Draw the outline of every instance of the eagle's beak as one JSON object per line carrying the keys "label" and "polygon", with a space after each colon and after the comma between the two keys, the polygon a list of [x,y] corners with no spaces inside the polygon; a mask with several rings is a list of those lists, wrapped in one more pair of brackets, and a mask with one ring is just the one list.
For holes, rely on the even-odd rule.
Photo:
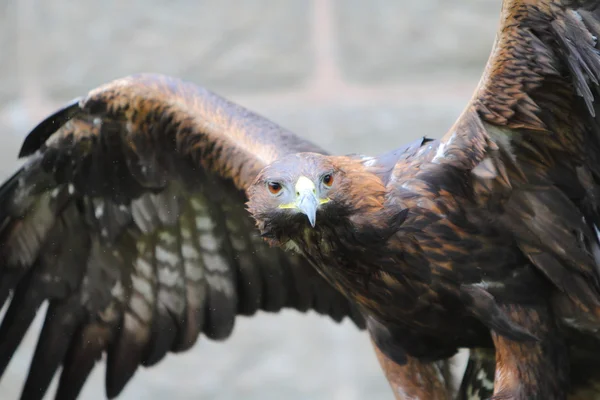
{"label": "eagle's beak", "polygon": [[319,202],[317,197],[315,184],[308,178],[301,176],[298,180],[295,186],[296,194],[296,206],[300,211],[306,215],[312,227],[314,227],[316,223],[316,215]]}

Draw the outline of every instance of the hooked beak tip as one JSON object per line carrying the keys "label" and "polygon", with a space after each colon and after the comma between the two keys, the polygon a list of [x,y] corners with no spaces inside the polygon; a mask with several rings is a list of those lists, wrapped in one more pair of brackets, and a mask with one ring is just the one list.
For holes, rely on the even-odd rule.
{"label": "hooked beak tip", "polygon": [[316,196],[311,192],[300,195],[298,199],[297,207],[302,213],[306,215],[311,226],[314,228],[316,224],[316,215],[318,206],[318,202]]}

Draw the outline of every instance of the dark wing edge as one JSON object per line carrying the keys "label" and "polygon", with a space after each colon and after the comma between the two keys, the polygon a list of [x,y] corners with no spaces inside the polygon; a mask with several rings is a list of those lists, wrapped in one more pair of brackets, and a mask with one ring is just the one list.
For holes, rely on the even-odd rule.
{"label": "dark wing edge", "polygon": [[0,306],[10,301],[0,327],[0,376],[4,372],[41,304],[47,300],[49,305],[21,399],[42,399],[57,369],[62,366],[56,399],[76,399],[96,361],[107,353],[106,393],[109,398],[117,397],[139,366],[157,364],[169,351],[185,351],[195,343],[200,332],[212,339],[223,340],[231,334],[236,315],[252,315],[259,310],[276,312],[284,308],[315,311],[339,321],[348,316],[361,328],[365,328],[361,314],[302,258],[265,245],[245,208],[245,190],[262,167],[285,153],[303,151],[324,152],[265,119],[195,85],[162,75],[142,74],[117,80],[94,90],[41,122],[26,139],[20,154],[28,157],[22,167],[0,187]]}
{"label": "dark wing edge", "polygon": [[[485,71],[470,103],[449,132],[442,138],[433,162],[469,175],[469,188],[478,207],[489,211],[498,217],[492,223],[511,233],[525,257],[565,295],[563,315],[571,314],[575,326],[600,327],[600,275],[598,268],[600,249],[596,232],[600,224],[600,65],[600,10],[598,1],[547,0],[536,2],[521,0],[504,0],[499,31]],[[491,310],[486,307],[477,312],[489,315]],[[494,302],[480,302],[488,306]]]}

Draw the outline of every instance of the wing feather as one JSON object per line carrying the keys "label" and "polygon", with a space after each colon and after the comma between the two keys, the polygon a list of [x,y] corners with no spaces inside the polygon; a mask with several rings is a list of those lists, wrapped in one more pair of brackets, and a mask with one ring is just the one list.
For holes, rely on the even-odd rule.
{"label": "wing feather", "polygon": [[169,352],[184,351],[192,347],[201,333],[212,339],[223,340],[231,335],[237,315],[252,315],[260,310],[276,312],[286,307],[302,311],[313,310],[337,321],[349,316],[363,329],[363,317],[302,258],[265,245],[245,208],[245,190],[263,166],[290,151],[324,151],[252,113],[194,85],[163,76],[145,74],[121,79],[103,86],[62,109],[38,125],[25,140],[20,154],[28,157],[23,167],[0,188],[0,254],[4,262],[0,270],[0,305],[11,300],[0,326],[0,376],[4,371],[40,306],[49,300],[49,306],[21,398],[41,400],[57,370],[62,367],[56,398],[76,399],[96,361],[106,354],[106,394],[111,399],[119,394],[140,365],[155,365]]}
{"label": "wing feather", "polygon": [[446,167],[470,172],[470,188],[478,205],[498,216],[493,222],[508,230],[525,256],[576,304],[600,318],[600,276],[598,268],[599,241],[595,231],[600,224],[600,117],[599,111],[600,85],[600,47],[598,43],[600,20],[600,9],[597,1],[544,0],[540,1],[504,0],[499,31],[485,71],[473,98],[459,119],[441,141],[442,156],[434,161]]}

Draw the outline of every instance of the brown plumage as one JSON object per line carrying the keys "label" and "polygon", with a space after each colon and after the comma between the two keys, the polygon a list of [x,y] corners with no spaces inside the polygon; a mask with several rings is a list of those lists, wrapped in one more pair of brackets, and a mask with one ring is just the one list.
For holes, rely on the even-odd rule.
{"label": "brown plumage", "polygon": [[[479,85],[469,105],[448,133],[439,141],[424,140],[407,149],[377,157],[336,157],[309,153],[290,155],[266,167],[249,190],[249,208],[269,243],[292,248],[305,256],[331,283],[360,306],[377,347],[396,363],[405,363],[407,354],[427,362],[451,356],[460,347],[496,348],[495,399],[564,399],[576,392],[581,382],[569,366],[578,364],[581,351],[597,348],[600,321],[600,250],[597,232],[600,224],[600,45],[600,1],[504,0],[497,40]],[[274,193],[267,188],[275,184],[284,188]]]}
{"label": "brown plumage", "polygon": [[[121,79],[96,89],[43,121],[26,137],[20,155],[27,158],[23,167],[0,187],[0,254],[4,261],[0,273],[0,306],[11,301],[0,327],[0,372],[1,376],[42,302],[49,299],[49,307],[21,399],[42,399],[57,368],[62,367],[56,399],[76,399],[95,363],[103,354],[107,354],[106,393],[110,399],[118,395],[140,365],[148,366],[158,363],[168,351],[179,352],[189,349],[201,334],[216,340],[226,339],[232,331],[237,315],[253,315],[259,310],[275,312],[287,307],[302,311],[312,310],[338,321],[349,316],[361,330],[366,324],[357,307],[329,285],[303,257],[266,245],[244,205],[248,199],[245,191],[263,167],[294,152],[325,152],[259,116],[197,86],[164,76],[144,74]],[[445,380],[436,386],[411,385],[406,391],[420,398],[446,398]],[[414,361],[411,365],[399,369],[399,374],[427,373],[429,380],[441,380],[437,366]]]}
{"label": "brown plumage", "polygon": [[395,399],[400,400],[426,400],[449,400],[453,397],[454,391],[450,380],[452,374],[450,370],[453,366],[448,363],[424,363],[415,358],[409,357],[406,363],[402,365],[396,363],[382,352],[377,345],[374,344],[374,349],[379,362],[391,387]]}

